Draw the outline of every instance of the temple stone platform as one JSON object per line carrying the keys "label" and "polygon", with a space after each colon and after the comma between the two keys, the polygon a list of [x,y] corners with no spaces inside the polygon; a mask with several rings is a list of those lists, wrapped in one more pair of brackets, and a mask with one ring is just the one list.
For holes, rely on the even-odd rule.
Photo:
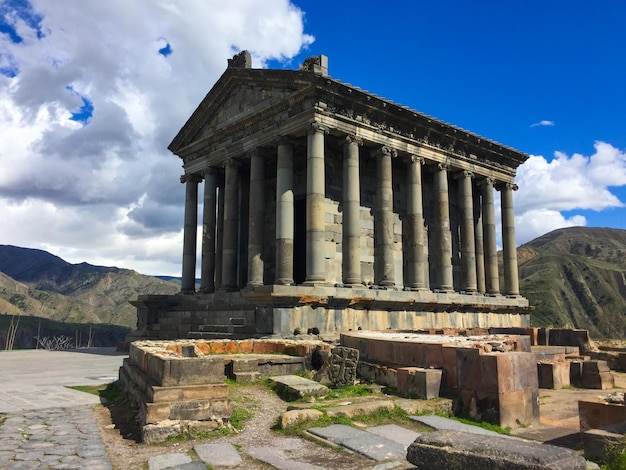
{"label": "temple stone platform", "polygon": [[289,286],[271,285],[251,288],[235,292],[218,292],[210,294],[145,295],[132,302],[137,308],[138,328],[131,339],[175,339],[182,338],[215,339],[220,338],[239,339],[267,335],[291,335],[295,330],[305,331],[314,329],[323,335],[337,335],[342,331],[362,329],[367,330],[482,327],[509,328],[529,327],[529,309],[527,299],[520,297],[473,295],[455,292],[441,293],[428,290],[418,291],[394,289],[317,286]]}
{"label": "temple stone platform", "polygon": [[531,352],[530,341],[527,336],[507,335],[454,336],[396,332],[358,331],[341,333],[341,345],[359,350],[359,376],[398,388],[404,382],[398,378],[402,376],[401,371],[406,368],[441,369],[441,393],[458,398],[458,413],[505,426],[514,427],[536,423],[539,419],[537,365],[535,355]]}

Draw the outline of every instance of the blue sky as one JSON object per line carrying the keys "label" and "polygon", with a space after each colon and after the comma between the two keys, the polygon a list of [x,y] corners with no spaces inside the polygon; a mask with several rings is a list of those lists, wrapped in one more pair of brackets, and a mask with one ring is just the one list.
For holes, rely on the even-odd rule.
{"label": "blue sky", "polygon": [[0,243],[46,249],[70,261],[119,266],[150,274],[180,275],[184,191],[177,178],[182,172],[179,160],[167,151],[168,144],[226,67],[226,60],[241,49],[251,50],[254,67],[297,68],[307,56],[327,54],[330,76],[532,155],[518,172],[515,200],[518,244],[556,228],[575,225],[626,227],[626,2],[538,1],[387,1],[333,2],[326,0],[230,0],[190,0],[183,5],[175,0],[0,0],[0,218]]}

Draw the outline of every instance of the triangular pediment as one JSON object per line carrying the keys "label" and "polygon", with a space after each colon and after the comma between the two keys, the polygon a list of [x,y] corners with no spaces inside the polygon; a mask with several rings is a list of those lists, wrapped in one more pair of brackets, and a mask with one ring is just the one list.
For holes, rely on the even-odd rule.
{"label": "triangular pediment", "polygon": [[303,89],[312,88],[313,81],[305,74],[296,71],[282,70],[247,69],[227,69],[203,100],[174,139],[168,148],[176,155],[182,149],[207,138],[219,131],[238,122],[243,121],[258,113],[288,100],[295,95],[301,93]]}

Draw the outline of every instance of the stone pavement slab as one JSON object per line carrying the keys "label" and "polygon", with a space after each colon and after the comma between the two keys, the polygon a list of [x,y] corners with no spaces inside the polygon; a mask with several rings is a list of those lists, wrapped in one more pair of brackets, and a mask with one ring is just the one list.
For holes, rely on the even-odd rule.
{"label": "stone pavement slab", "polygon": [[280,470],[325,470],[321,467],[304,462],[295,461],[289,458],[282,450],[270,447],[251,447],[246,449],[246,453],[252,457]]}
{"label": "stone pavement slab", "polygon": [[366,432],[372,433],[390,440],[394,441],[403,445],[407,448],[411,444],[419,437],[420,433],[394,424],[387,424],[389,425],[384,425],[366,428]]}
{"label": "stone pavement slab", "polygon": [[169,454],[164,454],[151,457],[148,462],[148,470],[161,470],[174,468],[184,464],[192,463],[192,460],[190,456],[186,454],[182,453],[171,453]]}
{"label": "stone pavement slab", "polygon": [[232,444],[226,443],[212,443],[210,444],[198,444],[193,447],[194,450],[205,464],[212,466],[234,466],[239,465],[242,461],[241,457],[236,449]]}
{"label": "stone pavement slab", "polygon": [[83,406],[72,408],[52,408],[7,414],[7,419],[0,428],[0,468],[23,468],[27,469],[48,468],[71,468],[105,470],[111,469],[97,425],[90,406]]}
{"label": "stone pavement slab", "polygon": [[419,416],[409,416],[410,420],[424,424],[438,431],[455,431],[473,434],[500,437],[507,439],[515,439],[519,440],[519,438],[502,434],[476,426],[463,423],[459,421],[435,415],[421,415]]}
{"label": "stone pavement slab", "polygon": [[101,403],[98,396],[66,388],[67,385],[98,385],[112,382],[118,379],[118,370],[127,354],[118,352],[113,348],[86,348],[82,349],[61,351],[33,350],[6,351],[0,352],[0,412],[7,413],[46,408],[72,406]]}
{"label": "stone pavement slab", "polygon": [[333,442],[373,460],[377,461],[381,461],[393,459],[404,459],[406,454],[406,448],[404,445],[381,436],[356,429],[349,426],[341,425],[331,425],[331,426],[320,428],[310,428],[308,432]]}

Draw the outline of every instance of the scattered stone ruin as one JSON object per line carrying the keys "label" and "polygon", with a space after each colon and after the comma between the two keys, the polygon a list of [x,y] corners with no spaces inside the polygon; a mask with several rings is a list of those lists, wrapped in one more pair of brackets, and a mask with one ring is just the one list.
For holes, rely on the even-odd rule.
{"label": "scattered stone ruin", "polygon": [[[238,53],[168,147],[182,160],[186,190],[181,294],[177,295],[147,295],[134,302],[138,313],[138,328],[134,339],[221,338],[234,339],[271,334],[287,335],[298,329],[330,334],[361,328],[368,330],[462,327],[523,327],[529,325],[529,302],[519,294],[512,196],[516,169],[528,155],[329,77],[326,56],[310,57],[300,70],[253,69],[249,53]],[[200,187],[203,207],[201,253],[196,252]],[[500,194],[501,226],[497,227],[494,200],[496,192]],[[498,263],[496,233],[502,233],[502,267]],[[196,267],[201,269],[200,285],[196,287]],[[499,268],[505,281],[500,286]]]}

